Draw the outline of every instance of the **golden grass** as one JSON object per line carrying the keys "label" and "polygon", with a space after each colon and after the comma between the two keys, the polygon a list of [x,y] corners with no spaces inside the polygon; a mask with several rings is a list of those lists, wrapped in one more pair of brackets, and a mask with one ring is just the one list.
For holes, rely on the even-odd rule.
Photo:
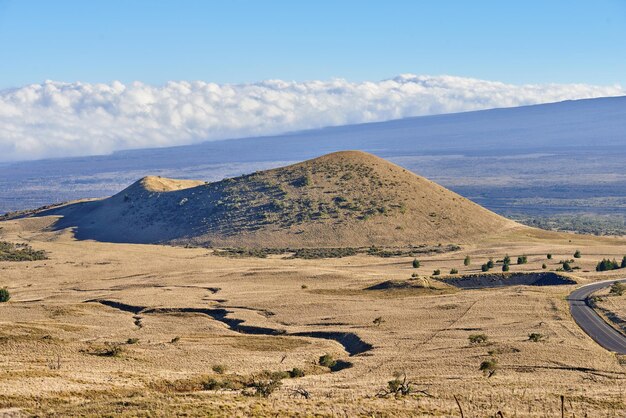
{"label": "golden grass", "polygon": [[[489,257],[528,255],[528,264],[511,266],[512,272],[539,271],[544,261],[553,272],[561,259],[570,258],[577,248],[583,252],[576,275],[580,283],[620,276],[620,272],[596,273],[593,268],[599,259],[624,255],[626,245],[593,237],[543,241],[537,239],[474,243],[452,253],[423,255],[420,268],[412,268],[412,257],[381,258],[362,255],[338,259],[227,258],[214,256],[204,249],[75,241],[68,233],[59,234],[43,231],[28,220],[3,222],[4,240],[29,239],[33,248],[45,250],[51,257],[44,262],[0,263],[2,285],[10,289],[12,301],[0,305],[0,409],[16,408],[26,415],[131,416],[459,416],[455,395],[468,416],[492,416],[499,410],[506,416],[533,417],[560,416],[560,395],[565,395],[566,416],[623,416],[626,375],[625,361],[598,346],[573,323],[565,297],[575,285],[539,287],[519,286],[496,289],[451,291],[446,289],[413,288],[371,291],[365,288],[388,281],[412,283],[411,276],[428,277],[434,269],[458,269],[460,274],[475,274]],[[199,391],[203,379],[214,376],[212,365],[225,365],[227,375],[252,376],[265,370],[284,371],[302,367],[307,373],[306,377],[284,380],[281,389],[267,399],[242,396],[239,391]],[[242,319],[244,325],[284,330],[289,333],[316,332],[353,333],[374,349],[351,357],[338,341],[282,335],[243,335],[205,314],[171,315],[164,308],[227,309],[229,318]],[[410,380],[433,397],[416,394],[400,399],[375,397],[397,371],[405,371]],[[326,352],[354,366],[333,374],[314,365]],[[156,309],[153,313],[133,313],[86,301],[104,299]],[[488,379],[479,370],[480,362],[495,357],[500,368]],[[118,357],[91,354],[109,344],[120,344],[124,350]],[[486,334],[487,344],[469,344],[470,334]],[[309,400],[293,395],[292,390],[301,386],[311,393]],[[546,336],[539,342],[527,341],[532,332]],[[471,265],[463,266],[465,255],[471,255]]]}

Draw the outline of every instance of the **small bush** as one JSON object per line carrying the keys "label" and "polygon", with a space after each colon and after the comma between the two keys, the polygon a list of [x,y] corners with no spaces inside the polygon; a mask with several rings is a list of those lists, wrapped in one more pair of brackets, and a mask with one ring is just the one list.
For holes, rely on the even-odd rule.
{"label": "small bush", "polygon": [[484,334],[471,334],[468,338],[470,344],[476,345],[485,343],[488,341],[488,337]]}
{"label": "small bush", "polygon": [[116,343],[108,343],[108,341],[105,345],[101,346],[92,347],[86,350],[81,350],[81,352],[92,355],[103,357],[120,357],[123,353],[123,349],[121,345]]}
{"label": "small bush", "polygon": [[137,338],[128,338],[127,340],[127,344],[131,345],[133,344],[137,344],[139,341],[139,339]]}
{"label": "small bush", "polygon": [[308,289],[308,286],[306,284],[302,284],[301,287],[301,289]]}
{"label": "small bush", "polygon": [[465,266],[469,266],[471,263],[471,258],[468,256],[466,256],[464,260],[464,264]]}
{"label": "small bush", "polygon": [[482,272],[486,272],[489,271],[489,267],[487,263],[481,265],[481,270]]}
{"label": "small bush", "polygon": [[273,379],[266,380],[265,378],[261,380],[254,380],[249,387],[254,391],[252,393],[244,392],[244,394],[266,398],[267,398],[278,389],[282,386],[282,381]]}
{"label": "small bush", "polygon": [[623,256],[620,267],[622,268],[626,268],[626,255],[624,256]]}
{"label": "small bush", "polygon": [[0,288],[0,303],[9,301],[11,297],[9,292],[7,288]]}
{"label": "small bush", "polygon": [[511,260],[509,255],[508,254],[504,256],[503,263],[506,264],[510,264],[510,262]]}
{"label": "small bush", "polygon": [[573,255],[574,258],[581,258],[581,254],[580,250],[576,250],[574,254]]}
{"label": "small bush", "polygon": [[456,268],[452,268],[450,271],[450,274],[458,274],[458,270]]}
{"label": "small bush", "polygon": [[532,342],[538,342],[544,339],[544,335],[543,335],[539,333],[532,333],[528,335],[528,340]]}
{"label": "small bush", "polygon": [[432,275],[435,276],[440,275],[441,273],[440,269],[435,269],[437,270],[434,270]]}
{"label": "small bush", "polygon": [[179,336],[175,336],[177,337],[172,338],[170,342],[170,343],[174,344],[180,341],[180,337]]}
{"label": "small bush", "polygon": [[525,255],[521,256],[520,255],[517,259],[517,264],[526,264],[527,262],[527,256]]}
{"label": "small bush", "polygon": [[418,268],[422,265],[421,264],[419,260],[415,258],[412,263],[413,268]]}
{"label": "small bush", "polygon": [[304,377],[305,375],[305,371],[299,368],[294,368],[289,372],[289,376],[292,378],[297,378]]}
{"label": "small bush", "polygon": [[480,372],[481,370],[486,376],[490,377],[494,374],[498,368],[497,360],[494,358],[483,361],[480,365],[479,368]]}
{"label": "small bush", "polygon": [[[376,396],[383,398],[390,396],[394,396],[396,398],[407,396],[415,391],[412,382],[408,381],[407,377],[405,372],[398,372],[394,374],[394,379],[387,382],[387,388],[381,390]],[[423,391],[419,391],[429,396],[427,392]]]}
{"label": "small bush", "polygon": [[378,317],[373,320],[373,324],[377,326],[380,326],[384,321],[384,320],[381,315],[380,317]]}
{"label": "small bush", "polygon": [[626,285],[623,283],[619,282],[615,282],[611,285],[609,294],[616,296],[622,296],[626,290]]}
{"label": "small bush", "polygon": [[547,259],[552,259],[552,254],[548,253],[547,255]]}
{"label": "small bush", "polygon": [[502,270],[504,272],[505,272],[509,271],[510,267],[509,268],[509,264],[505,263],[504,265],[503,263]]}
{"label": "small bush", "polygon": [[319,365],[325,367],[330,368],[334,367],[337,363],[333,356],[329,354],[324,354],[326,355],[322,355],[319,359]]}
{"label": "small bush", "polygon": [[219,364],[217,364],[212,366],[212,371],[218,374],[223,374],[226,372],[227,368],[225,365]]}
{"label": "small bush", "polygon": [[548,266],[544,263],[543,265],[542,263],[542,269],[546,269],[547,267]]}
{"label": "small bush", "polygon": [[487,267],[490,269],[494,267],[495,264],[494,263],[493,259],[490,258],[487,263]]}
{"label": "small bush", "polygon": [[563,271],[570,272],[572,271],[572,268],[569,262],[567,261],[565,261],[562,265],[562,267]]}

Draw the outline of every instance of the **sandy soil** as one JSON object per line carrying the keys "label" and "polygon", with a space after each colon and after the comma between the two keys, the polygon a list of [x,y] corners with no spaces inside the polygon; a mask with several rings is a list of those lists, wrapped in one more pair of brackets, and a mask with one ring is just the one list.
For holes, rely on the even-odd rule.
{"label": "sandy soil", "polygon": [[[626,361],[600,347],[580,330],[569,315],[565,297],[576,285],[534,287],[520,286],[479,290],[438,291],[425,289],[370,291],[362,289],[387,280],[408,280],[414,272],[423,277],[440,268],[445,273],[454,267],[462,273],[477,273],[489,257],[528,255],[528,264],[511,266],[511,271],[539,271],[543,262],[552,271],[579,248],[583,255],[573,276],[580,283],[623,276],[623,272],[595,273],[594,266],[601,257],[621,257],[626,251],[626,240],[537,233],[493,237],[454,253],[420,257],[421,267],[413,270],[410,258],[379,258],[364,255],[339,259],[304,260],[279,257],[238,259],[213,256],[210,250],[148,245],[116,244],[74,240],[70,231],[47,232],[42,230],[55,219],[45,218],[3,222],[0,237],[3,241],[24,242],[48,252],[49,260],[17,263],[0,262],[0,287],[8,287],[13,299],[0,305],[0,415],[129,415],[169,416],[179,414],[194,416],[459,416],[455,395],[467,416],[492,416],[500,411],[506,416],[558,416],[561,394],[565,397],[566,416],[625,416]],[[281,388],[267,399],[244,396],[239,392],[202,390],[195,382],[259,374],[262,370],[283,371],[296,367],[305,370],[305,377],[284,380]],[[340,341],[291,335],[306,332],[340,332],[354,335],[374,348],[351,357]],[[404,371],[417,389],[426,391],[397,399],[375,397],[397,371]],[[285,335],[246,335],[232,329],[201,310],[227,309],[229,319],[240,319],[247,326],[285,331]],[[315,364],[325,352],[353,365],[336,373]],[[496,358],[499,369],[489,378],[478,369],[482,361]],[[487,343],[469,344],[469,335],[486,334]],[[310,399],[291,396],[298,386],[310,392]],[[97,301],[118,302],[139,311],[111,307]],[[540,333],[544,338],[539,343],[527,340],[530,333]],[[121,349],[115,356],[101,355],[117,344]],[[211,369],[216,365],[225,365],[226,373],[221,376]],[[462,265],[466,254],[473,259],[469,267]],[[383,318],[380,326],[372,323],[377,316]]]}

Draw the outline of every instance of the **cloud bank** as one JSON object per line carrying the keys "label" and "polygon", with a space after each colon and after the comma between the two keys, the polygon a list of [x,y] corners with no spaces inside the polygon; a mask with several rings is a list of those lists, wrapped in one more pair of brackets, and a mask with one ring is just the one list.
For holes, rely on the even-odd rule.
{"label": "cloud bank", "polygon": [[116,150],[180,145],[212,140],[275,134],[302,129],[395,119],[404,117],[533,104],[594,97],[625,95],[626,90],[620,86],[598,86],[581,84],[515,85],[460,77],[403,75],[392,79],[376,82],[352,82],[344,80],[293,82],[274,80],[248,84],[219,84],[204,82],[170,82],[162,86],[152,86],[137,82],[127,85],[117,82],[106,84],[48,82],[0,91],[0,161],[27,160],[54,157],[106,154]]}

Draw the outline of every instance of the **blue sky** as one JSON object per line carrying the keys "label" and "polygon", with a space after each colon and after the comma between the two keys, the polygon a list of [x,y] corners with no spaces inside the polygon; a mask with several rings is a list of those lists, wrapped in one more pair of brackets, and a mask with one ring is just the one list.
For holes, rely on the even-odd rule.
{"label": "blue sky", "polygon": [[354,81],[386,79],[402,73],[425,74],[447,74],[513,83],[557,83],[626,84],[626,0],[564,1],[365,1],[177,1],[105,0],[57,1],[0,0],[0,88],[16,87],[49,79],[60,81],[108,82],[119,80],[125,83],[137,80],[150,84],[162,84],[169,80],[202,80],[220,83],[244,83],[267,79],[300,80],[325,80],[336,77]]}

